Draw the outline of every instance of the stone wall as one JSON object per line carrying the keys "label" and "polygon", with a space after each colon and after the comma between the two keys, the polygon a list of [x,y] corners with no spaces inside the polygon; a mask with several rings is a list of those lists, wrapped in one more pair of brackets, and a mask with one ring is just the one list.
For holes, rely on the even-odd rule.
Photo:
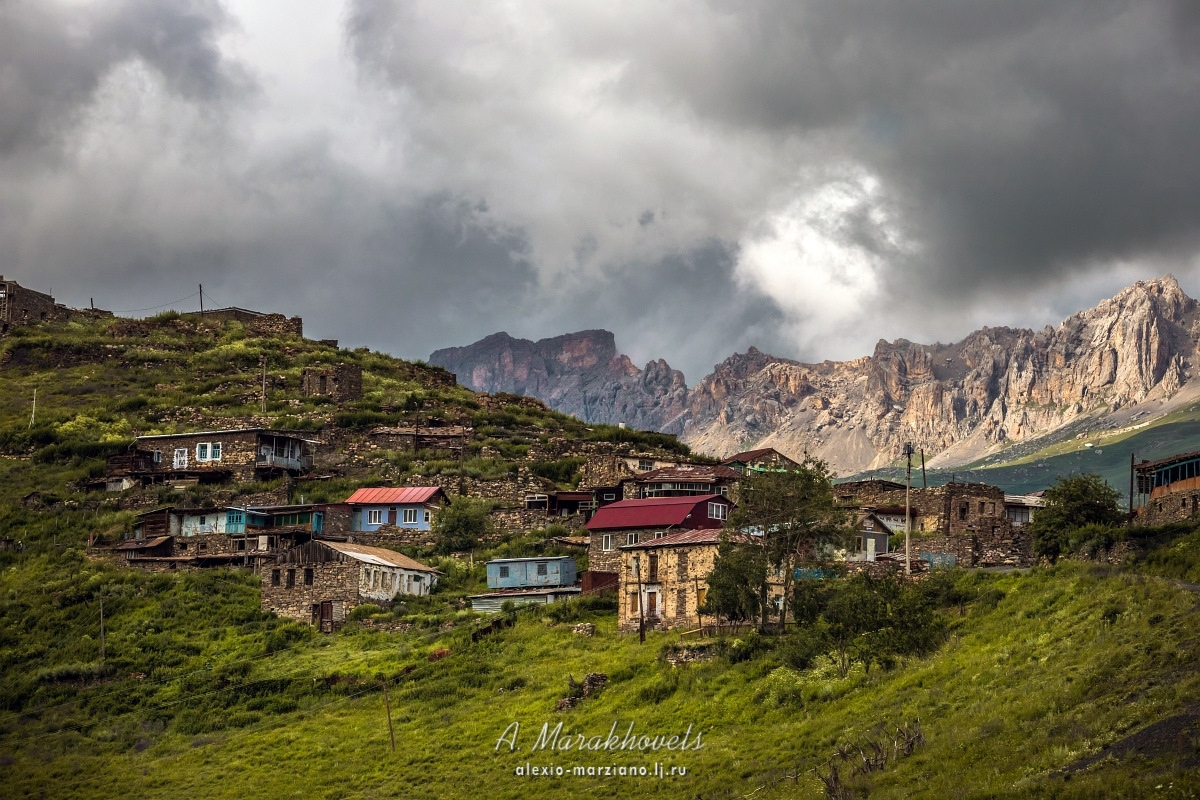
{"label": "stone wall", "polygon": [[202,314],[195,312],[182,315],[186,317],[200,317],[205,321],[236,321],[242,323],[250,331],[260,336],[275,337],[303,337],[303,322],[301,317],[297,316],[289,318],[280,313],[260,313],[238,308],[224,308],[220,309],[207,310]]}
{"label": "stone wall", "polygon": [[329,366],[313,366],[305,368],[301,375],[301,392],[303,396],[327,396],[337,402],[347,402],[361,399],[363,393],[362,386],[362,370],[359,365],[343,363]]}
{"label": "stone wall", "polygon": [[[620,571],[621,557],[620,547],[630,543],[629,534],[636,534],[638,542],[645,541],[664,529],[661,527],[646,529],[607,531],[589,531],[588,564],[590,570],[616,573]],[[603,538],[607,535],[612,535],[612,550],[603,549]]]}
{"label": "stone wall", "polygon": [[[714,567],[718,549],[716,544],[665,547],[656,551],[642,550],[621,552],[619,611],[619,630],[626,632],[638,631],[641,618],[636,601],[638,582],[633,566],[634,553],[639,554],[642,582],[642,594],[656,593],[656,617],[646,619],[646,628],[663,629],[698,626],[701,620],[697,612],[699,590],[707,588],[707,579]],[[657,582],[648,582],[651,552],[658,554]]]}
{"label": "stone wall", "polygon": [[[1173,523],[1194,521],[1200,518],[1200,488],[1195,488],[1189,485],[1151,499],[1143,506],[1137,510],[1134,525],[1151,527]],[[1194,480],[1188,480],[1186,484],[1192,484]]]}
{"label": "stone wall", "polygon": [[586,522],[582,514],[577,514],[565,517],[549,515],[544,510],[520,508],[505,508],[493,511],[490,516],[497,528],[517,533],[522,533],[546,527],[553,524],[561,525],[572,531],[580,530]]}
{"label": "stone wall", "polygon": [[516,475],[505,479],[481,479],[451,475],[426,476],[416,475],[408,475],[404,485],[409,486],[431,486],[436,485],[442,487],[448,496],[458,496],[460,483],[466,496],[491,499],[523,506],[526,495],[552,492],[555,488],[553,482],[534,475],[526,465],[521,464]]}
{"label": "stone wall", "polygon": [[0,301],[0,333],[5,332],[11,326],[22,325],[46,321],[62,321],[69,318],[69,310],[55,302],[52,296],[23,287],[14,281],[6,281],[0,275],[0,293],[4,294]]}
{"label": "stone wall", "polygon": [[[359,595],[360,565],[356,561],[309,564],[275,564],[264,567],[262,575],[262,609],[289,618],[308,623],[313,623],[313,606],[326,601],[341,602],[344,613],[348,614],[351,609],[362,602]],[[305,569],[313,569],[313,585],[305,585]],[[288,570],[293,570],[294,584],[290,589],[287,585]],[[275,586],[273,580],[276,569],[279,575],[279,585]]]}
{"label": "stone wall", "polygon": [[432,531],[400,528],[395,526],[383,526],[375,531],[349,531],[344,534],[348,543],[389,548],[414,547],[433,547],[436,543],[435,537]]}
{"label": "stone wall", "polygon": [[[253,480],[256,461],[257,433],[240,431],[239,432],[216,434],[209,432],[167,438],[138,440],[137,449],[149,452],[161,451],[161,461],[152,464],[152,470],[157,475],[168,476],[174,472],[186,471],[192,473],[232,471],[239,480]],[[201,461],[196,460],[196,445],[203,443],[211,444],[215,442],[221,443],[221,460]],[[186,468],[175,471],[173,457],[175,449],[185,449],[188,455]]]}

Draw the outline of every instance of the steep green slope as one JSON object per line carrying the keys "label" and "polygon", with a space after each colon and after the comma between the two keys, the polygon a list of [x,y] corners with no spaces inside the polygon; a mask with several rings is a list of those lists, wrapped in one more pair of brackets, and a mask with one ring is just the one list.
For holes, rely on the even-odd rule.
{"label": "steep green slope", "polygon": [[[919,722],[927,744],[861,780],[874,797],[1137,797],[1171,786],[1163,796],[1189,796],[1200,788],[1196,739],[1200,684],[1195,597],[1168,582],[1077,565],[1028,574],[962,576],[963,587],[975,597],[964,616],[949,608],[955,634],[937,654],[887,671],[856,669],[844,680],[826,666],[796,673],[771,652],[734,644],[728,657],[677,668],[657,658],[662,647],[678,635],[652,633],[645,644],[615,632],[611,614],[585,614],[598,628],[593,638],[572,634],[573,622],[521,613],[516,625],[472,645],[462,631],[371,632],[352,626],[329,638],[262,620],[236,577],[169,577],[141,602],[129,601],[113,613],[110,659],[129,659],[103,679],[39,677],[59,689],[32,704],[44,712],[0,717],[7,787],[18,796],[89,797],[404,797],[413,794],[442,797],[612,796],[739,797],[764,786],[755,797],[822,797],[818,775],[838,745],[893,740],[879,728]],[[606,738],[615,722],[622,737],[632,722],[639,735],[703,734],[701,749],[650,752],[532,751],[544,723],[568,732]],[[664,766],[669,777],[518,776],[526,763],[536,766]],[[591,671],[609,675],[608,687],[567,713],[554,711],[569,682]],[[142,677],[126,677],[131,650],[178,654],[180,662]],[[6,570],[0,586],[7,598],[30,590],[25,571]],[[381,680],[387,683],[397,749],[391,751]],[[496,744],[513,721],[521,724],[514,751]],[[453,650],[439,662],[426,659],[435,646]]]}

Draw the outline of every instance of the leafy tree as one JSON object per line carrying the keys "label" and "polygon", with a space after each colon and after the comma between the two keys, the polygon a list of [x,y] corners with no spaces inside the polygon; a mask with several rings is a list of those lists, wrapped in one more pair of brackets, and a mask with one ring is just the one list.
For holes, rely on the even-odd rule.
{"label": "leafy tree", "polygon": [[441,509],[437,514],[432,528],[438,552],[445,553],[468,550],[478,545],[479,541],[490,532],[492,525],[489,514],[493,506],[492,501],[466,497],[453,497],[449,505]]}
{"label": "leafy tree", "polygon": [[1068,477],[1061,477],[1045,493],[1046,506],[1038,509],[1030,526],[1035,554],[1055,561],[1069,545],[1071,530],[1090,525],[1114,526],[1123,521],[1123,515],[1118,505],[1121,495],[1097,474],[1082,474]]}
{"label": "leafy tree", "polygon": [[[759,551],[769,570],[782,584],[782,601],[779,611],[779,624],[782,631],[791,599],[795,568],[798,563],[816,561],[828,543],[842,539],[845,535],[845,514],[834,505],[831,475],[824,463],[807,456],[797,468],[789,471],[751,473],[739,484],[739,505],[730,518],[728,527],[739,534],[730,538],[731,547]],[[766,627],[770,605],[767,600],[769,578],[765,573],[759,582],[751,585],[758,591],[762,627]]]}
{"label": "leafy tree", "polygon": [[761,611],[760,587],[765,585],[767,578],[767,565],[764,552],[761,548],[748,548],[727,539],[720,544],[714,570],[708,580],[709,588],[706,601],[700,612],[738,622],[755,619]]}

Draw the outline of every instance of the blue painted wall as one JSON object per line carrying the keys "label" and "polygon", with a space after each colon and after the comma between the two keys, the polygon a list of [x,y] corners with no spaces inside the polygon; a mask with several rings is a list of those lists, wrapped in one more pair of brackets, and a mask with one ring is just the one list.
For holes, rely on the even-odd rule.
{"label": "blue painted wall", "polygon": [[[395,525],[400,528],[419,530],[431,530],[432,512],[423,505],[417,504],[399,504],[397,505],[367,505],[354,507],[352,528],[356,531],[375,531],[388,522],[391,511],[395,510]],[[415,511],[416,522],[405,522],[405,510]],[[377,523],[369,522],[371,511],[379,511],[381,521]]]}
{"label": "blue painted wall", "polygon": [[[574,585],[576,578],[576,564],[572,557],[551,557],[550,558],[506,559],[487,562],[486,567],[488,588],[493,589],[568,586]],[[539,564],[545,567],[544,574],[539,574]]]}

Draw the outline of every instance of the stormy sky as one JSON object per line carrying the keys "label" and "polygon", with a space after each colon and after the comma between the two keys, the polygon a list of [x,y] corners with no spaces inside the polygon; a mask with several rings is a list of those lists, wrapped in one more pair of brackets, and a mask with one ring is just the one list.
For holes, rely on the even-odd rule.
{"label": "stormy sky", "polygon": [[1134,281],[1173,272],[1191,295],[1200,289],[1200,7],[1186,0],[965,3],[960,0],[600,1],[485,3],[450,0],[0,0],[0,273],[75,305],[95,304],[135,316],[197,305],[196,284],[204,283],[207,303],[300,314],[309,334],[415,358],[501,330],[530,339],[603,326],[637,362],[663,356],[695,383],[719,360],[748,346],[803,360],[864,356],[879,338],[950,341],[984,324],[1051,325]]}

